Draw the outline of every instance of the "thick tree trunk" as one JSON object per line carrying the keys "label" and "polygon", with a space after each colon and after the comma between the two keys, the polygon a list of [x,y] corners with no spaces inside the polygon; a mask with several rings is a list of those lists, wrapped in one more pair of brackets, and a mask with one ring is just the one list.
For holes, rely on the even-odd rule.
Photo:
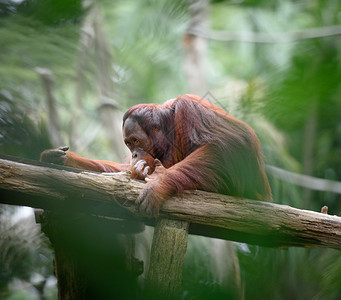
{"label": "thick tree trunk", "polygon": [[[112,50],[110,46],[106,32],[104,30],[102,13],[98,3],[95,1],[88,1],[87,14],[83,21],[80,42],[80,56],[78,64],[77,73],[76,99],[75,116],[72,126],[73,130],[72,132],[74,137],[71,142],[79,140],[78,127],[79,118],[81,117],[84,87],[87,83],[85,74],[90,61],[95,62],[96,72],[95,85],[97,89],[98,111],[103,126],[107,134],[115,161],[123,161],[129,154],[128,148],[124,144],[122,136],[122,121],[123,113],[118,109],[117,100],[117,93],[115,93],[113,78],[114,77]],[[71,148],[77,149],[79,143],[77,143]]]}
{"label": "thick tree trunk", "polygon": [[[206,82],[206,69],[207,47],[207,40],[198,36],[186,33],[183,40],[184,54],[184,69],[188,82],[188,88],[190,93],[196,94],[202,97],[208,92]],[[188,27],[188,32],[193,28],[204,30],[206,30],[208,26],[209,0],[188,0],[189,7],[190,21]]]}
{"label": "thick tree trunk", "polygon": [[58,111],[55,99],[53,95],[53,80],[52,73],[50,70],[42,68],[36,68],[36,72],[40,75],[42,83],[43,88],[45,92],[46,98],[46,108],[48,113],[47,128],[50,140],[53,146],[56,147],[63,145],[62,139],[60,133],[60,124],[58,115]]}

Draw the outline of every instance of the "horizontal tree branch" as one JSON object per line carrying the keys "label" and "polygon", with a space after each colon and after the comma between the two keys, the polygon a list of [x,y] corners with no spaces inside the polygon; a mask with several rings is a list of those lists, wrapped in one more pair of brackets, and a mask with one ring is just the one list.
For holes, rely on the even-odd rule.
{"label": "horizontal tree branch", "polygon": [[[190,233],[267,246],[320,246],[341,249],[341,217],[293,208],[285,205],[235,198],[223,195],[197,191],[186,191],[182,197],[173,197],[164,204],[160,212],[161,216],[190,222]],[[36,162],[25,163],[13,161],[6,159],[0,159],[0,181],[1,203],[29,206],[52,210],[83,212],[100,216],[125,218],[143,221],[147,224],[153,224],[154,220],[143,213],[137,211],[134,201],[144,186],[143,182],[130,179],[129,173],[102,174],[63,167],[54,167]]]}
{"label": "horizontal tree branch", "polygon": [[187,34],[197,36],[206,39],[225,42],[235,41],[239,42],[262,43],[284,43],[297,41],[311,39],[329,37],[334,36],[341,35],[341,25],[331,26],[307,29],[293,32],[282,33],[278,32],[271,33],[251,32],[232,32],[226,31],[210,30],[198,28],[189,28],[186,33]]}
{"label": "horizontal tree branch", "polygon": [[332,180],[325,179],[297,173],[285,170],[271,165],[267,165],[266,168],[273,176],[279,179],[290,183],[296,185],[307,188],[307,189],[337,193],[341,194],[341,182]]}

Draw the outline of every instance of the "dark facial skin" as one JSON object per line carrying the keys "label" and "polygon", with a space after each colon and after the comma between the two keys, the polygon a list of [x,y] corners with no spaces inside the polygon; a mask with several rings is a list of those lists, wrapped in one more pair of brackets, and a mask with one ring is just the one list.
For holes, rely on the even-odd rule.
{"label": "dark facial skin", "polygon": [[[147,214],[157,216],[160,207],[159,198],[154,192],[153,187],[159,176],[164,173],[166,169],[163,166],[159,160],[155,158],[155,153],[152,141],[146,133],[136,121],[130,118],[125,121],[123,128],[123,138],[125,143],[132,153],[131,166],[132,178],[139,179],[147,181],[147,186],[141,193],[136,201],[140,211],[146,211]],[[155,133],[160,135],[162,139],[162,132],[156,129]]]}
{"label": "dark facial skin", "polygon": [[145,179],[147,175],[152,173],[155,169],[155,160],[152,153],[153,151],[152,142],[148,136],[135,120],[128,118],[125,122],[123,128],[123,138],[125,143],[131,152],[132,154],[131,165],[132,177],[139,179]]}
{"label": "dark facial skin", "polygon": [[123,138],[126,145],[133,154],[135,150],[136,151],[140,151],[142,150],[148,153],[153,157],[153,153],[151,153],[153,149],[151,141],[147,134],[144,131],[134,119],[128,118],[125,122],[123,128]]}

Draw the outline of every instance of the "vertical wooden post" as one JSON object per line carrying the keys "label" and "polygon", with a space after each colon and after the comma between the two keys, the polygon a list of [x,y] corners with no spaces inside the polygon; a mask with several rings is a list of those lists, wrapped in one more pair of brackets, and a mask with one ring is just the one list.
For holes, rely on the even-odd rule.
{"label": "vertical wooden post", "polygon": [[182,275],[182,271],[187,245],[189,223],[185,221],[181,221],[162,218],[157,221],[155,228],[151,253],[151,261],[147,277],[148,283],[148,290],[154,294],[167,297],[165,298],[172,298],[178,294],[181,287]]}

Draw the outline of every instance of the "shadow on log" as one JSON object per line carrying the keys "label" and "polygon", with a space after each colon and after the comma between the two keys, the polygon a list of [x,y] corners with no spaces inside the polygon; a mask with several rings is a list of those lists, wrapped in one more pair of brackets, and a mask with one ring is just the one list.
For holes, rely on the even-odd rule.
{"label": "shadow on log", "polygon": [[[329,215],[306,210],[301,210],[284,205],[237,198],[199,191],[184,192],[184,197],[174,197],[166,202],[161,209],[160,216],[166,218],[190,222],[189,233],[272,247],[309,246],[317,246],[341,249],[341,218]],[[92,215],[98,215],[140,221],[150,225],[154,224],[155,220],[137,211],[134,201],[144,186],[142,182],[130,179],[130,174],[125,173],[103,174],[56,166],[29,161],[16,162],[5,157],[0,158],[0,183],[1,203],[23,205],[51,210],[70,211]]]}

